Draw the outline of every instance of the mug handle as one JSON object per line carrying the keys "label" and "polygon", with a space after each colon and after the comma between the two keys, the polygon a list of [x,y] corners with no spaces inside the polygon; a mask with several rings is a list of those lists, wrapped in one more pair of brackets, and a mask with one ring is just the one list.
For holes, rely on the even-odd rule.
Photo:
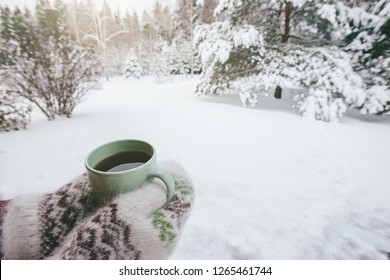
{"label": "mug handle", "polygon": [[171,200],[173,198],[175,191],[175,184],[172,176],[166,172],[160,171],[153,171],[148,174],[148,179],[154,178],[155,177],[163,181],[166,186],[167,190],[167,202]]}

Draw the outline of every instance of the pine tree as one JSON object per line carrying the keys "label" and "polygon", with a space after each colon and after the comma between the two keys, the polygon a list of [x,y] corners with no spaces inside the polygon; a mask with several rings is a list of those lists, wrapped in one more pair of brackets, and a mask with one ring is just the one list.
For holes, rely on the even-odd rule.
{"label": "pine tree", "polygon": [[[382,0],[375,3],[370,2],[363,6],[354,6],[351,8],[340,5],[336,5],[335,9],[336,11],[335,21],[336,26],[343,26],[347,27],[346,35],[341,45],[344,50],[352,55],[352,59],[354,64],[354,70],[361,75],[364,80],[368,94],[366,102],[360,107],[362,113],[371,114],[384,114],[390,111],[390,0]],[[344,14],[345,18],[341,18],[340,14]]]}
{"label": "pine tree", "polygon": [[[381,15],[387,11],[388,0],[382,0],[376,5],[365,3],[361,5],[355,3],[353,8],[348,7],[340,1],[304,0],[277,0],[273,1],[221,0],[215,11],[217,15],[224,13],[228,21],[219,27],[225,33],[225,37],[219,38],[220,42],[213,37],[217,23],[198,28],[196,42],[202,57],[211,57],[213,62],[203,59],[204,73],[200,84],[197,89],[197,94],[224,93],[238,83],[237,91],[244,83],[246,93],[241,96],[251,96],[254,105],[256,92],[265,91],[270,87],[294,85],[302,88],[303,94],[297,95],[295,107],[307,116],[326,121],[333,121],[341,117],[348,107],[361,109],[363,113],[387,112],[390,98],[386,84],[389,72],[386,68],[388,55],[381,47],[386,45],[386,19],[375,25],[375,17],[366,16],[364,10],[372,10],[371,14]],[[259,44],[245,46],[246,52],[242,52],[234,45],[235,39],[242,31],[233,31],[238,28],[252,27],[264,38],[264,53],[253,48]],[[353,59],[344,51],[354,52],[354,46],[363,47],[358,41],[364,42],[364,38],[368,39],[368,45],[357,51],[364,54]],[[368,79],[363,75],[371,72],[371,81],[382,81],[374,88],[369,86]],[[247,61],[248,70],[246,74],[240,67],[243,61]],[[348,36],[356,37],[344,46],[342,44]],[[375,60],[375,46],[380,52],[380,60]],[[364,24],[369,24],[374,35],[364,29]],[[220,51],[223,47],[224,59],[220,59]],[[244,104],[248,105],[247,99],[243,98]],[[359,65],[365,71],[358,71]],[[238,59],[233,59],[238,51]]]}
{"label": "pine tree", "polygon": [[[3,42],[3,44],[10,41],[12,37],[11,17],[12,15],[11,10],[6,6],[0,6],[0,42]],[[5,52],[0,49],[0,65],[4,64],[8,65],[12,63],[12,54],[9,55]]]}
{"label": "pine tree", "polygon": [[34,51],[35,53],[34,47],[31,36],[29,33],[29,28],[28,26],[32,24],[32,20],[30,14],[28,10],[23,14],[18,7],[13,12],[11,23],[12,21],[12,38],[18,42],[19,42],[20,51],[30,56],[34,56]]}
{"label": "pine tree", "polygon": [[133,9],[132,22],[132,29],[131,29],[133,33],[133,39],[136,44],[139,42],[140,38],[140,25],[138,15]]}
{"label": "pine tree", "polygon": [[138,15],[134,10],[131,15],[127,10],[123,19],[123,29],[130,31],[127,33],[123,34],[125,39],[124,45],[123,47],[128,50],[129,49],[134,49],[138,46],[140,33],[140,29],[139,24]]}
{"label": "pine tree", "polygon": [[[4,131],[24,129],[30,120],[31,106],[23,100],[20,96],[9,90],[6,79],[2,78],[0,85],[0,130],[6,130]],[[18,7],[13,13],[7,6],[0,7],[0,46],[9,44],[25,32],[25,18]],[[15,55],[17,55],[16,49],[9,53],[0,47],[0,74],[3,68],[15,64]],[[21,41],[21,44],[24,51],[28,51],[29,42],[27,37],[26,39]]]}
{"label": "pine tree", "polygon": [[160,23],[162,27],[161,34],[162,39],[166,41],[169,44],[171,44],[174,37],[173,24],[173,16],[171,11],[168,7],[164,7],[161,17],[161,21]]}
{"label": "pine tree", "polygon": [[89,34],[95,34],[96,30],[96,27],[94,23],[95,17],[95,7],[91,1],[87,1],[74,2],[75,6],[74,10],[75,14],[74,16],[75,20],[74,33],[76,38],[78,38],[78,41],[86,46],[90,46],[96,48],[97,48],[98,42],[95,40],[90,40],[85,37]]}
{"label": "pine tree", "polygon": [[134,52],[129,52],[128,56],[127,56],[125,64],[124,71],[123,71],[126,78],[137,78],[137,79],[141,78],[142,74],[142,70],[140,66],[137,58]]}
{"label": "pine tree", "polygon": [[142,16],[142,38],[144,45],[148,50],[151,54],[154,50],[153,49],[156,37],[157,39],[157,31],[152,18],[148,12],[144,10]]}
{"label": "pine tree", "polygon": [[[216,22],[209,25],[204,25],[198,26],[195,32],[195,37],[194,42],[198,49],[202,64],[202,75],[201,82],[197,87],[196,92],[198,95],[207,94],[222,94],[232,87],[233,82],[245,77],[256,76],[259,72],[257,66],[261,59],[261,55],[264,51],[264,42],[263,38],[255,28],[249,25],[241,27],[237,26],[233,26],[228,22]],[[245,93],[249,89],[245,87]],[[255,104],[250,102],[252,106]],[[244,104],[248,103],[245,100]]]}
{"label": "pine tree", "polygon": [[1,38],[5,40],[10,40],[11,36],[11,15],[12,15],[11,11],[8,6],[0,6],[0,22],[1,26],[0,31]]}
{"label": "pine tree", "polygon": [[158,41],[158,37],[153,20],[149,13],[147,11],[143,11],[142,15],[142,19],[140,25],[140,39],[137,54],[140,60],[140,63],[144,73],[151,74],[154,72],[154,62],[156,61],[156,57],[159,55],[157,51]]}
{"label": "pine tree", "polygon": [[156,1],[153,10],[153,21],[154,29],[155,29],[158,36],[158,37],[162,37],[163,32],[164,34],[163,26],[161,25],[163,16],[163,9],[160,3],[160,2]]}
{"label": "pine tree", "polygon": [[197,0],[178,0],[177,7],[175,12],[174,27],[174,31],[175,35],[173,41],[182,54],[186,54],[187,56],[186,61],[184,62],[187,66],[185,67],[187,74],[193,72],[193,68],[195,68],[195,59],[196,53],[192,44],[194,40],[194,31],[199,22],[199,12],[200,8],[197,4]]}
{"label": "pine tree", "polygon": [[50,17],[47,16],[47,10],[51,8],[50,3],[48,0],[37,0],[37,1],[35,9],[35,13],[38,23],[37,27],[39,28],[41,34],[45,36],[47,38],[52,35],[53,30],[55,30],[53,25],[52,27],[52,22],[50,21]]}

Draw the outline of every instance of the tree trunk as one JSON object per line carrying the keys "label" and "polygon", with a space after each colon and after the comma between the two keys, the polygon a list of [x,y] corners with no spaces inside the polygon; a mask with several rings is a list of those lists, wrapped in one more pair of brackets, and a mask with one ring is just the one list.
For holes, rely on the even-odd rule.
{"label": "tree trunk", "polygon": [[281,99],[282,97],[282,88],[278,85],[277,85],[275,90],[274,97],[277,99]]}
{"label": "tree trunk", "polygon": [[290,29],[291,13],[293,9],[293,7],[292,3],[288,2],[285,5],[285,20],[284,33],[282,39],[282,43],[284,43],[288,42],[289,37]]}

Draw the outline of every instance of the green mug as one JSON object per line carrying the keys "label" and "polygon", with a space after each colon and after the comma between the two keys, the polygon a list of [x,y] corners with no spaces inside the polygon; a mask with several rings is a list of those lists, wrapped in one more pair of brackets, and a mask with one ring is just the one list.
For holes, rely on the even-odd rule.
{"label": "green mug", "polygon": [[100,197],[107,198],[114,196],[120,193],[125,193],[137,189],[145,182],[153,178],[157,178],[163,181],[167,189],[167,201],[171,200],[175,192],[175,184],[171,175],[165,172],[158,170],[156,166],[156,152],[152,145],[146,142],[139,140],[120,140],[107,143],[95,149],[88,154],[85,160],[85,164],[91,186]]}

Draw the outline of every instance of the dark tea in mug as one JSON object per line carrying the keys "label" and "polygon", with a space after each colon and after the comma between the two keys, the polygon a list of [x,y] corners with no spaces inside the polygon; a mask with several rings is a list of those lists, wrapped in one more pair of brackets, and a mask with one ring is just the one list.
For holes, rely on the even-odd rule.
{"label": "dark tea in mug", "polygon": [[125,151],[120,153],[115,154],[108,157],[99,162],[94,168],[97,170],[105,172],[118,172],[133,169],[142,165],[148,161],[152,157],[146,153],[138,151]]}

